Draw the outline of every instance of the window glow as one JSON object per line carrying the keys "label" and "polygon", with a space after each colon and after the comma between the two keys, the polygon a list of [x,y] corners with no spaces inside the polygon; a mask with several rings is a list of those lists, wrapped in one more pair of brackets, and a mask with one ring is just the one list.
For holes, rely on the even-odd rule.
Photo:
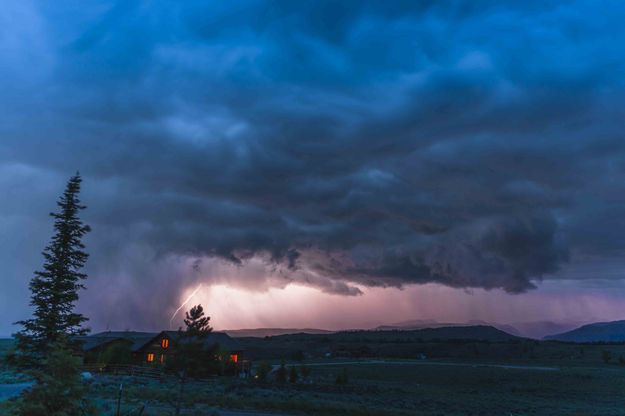
{"label": "window glow", "polygon": [[167,338],[163,338],[161,341],[161,346],[163,349],[167,349],[169,346],[169,340]]}
{"label": "window glow", "polygon": [[230,356],[230,360],[234,362],[235,363],[239,362],[238,361],[238,354],[231,354]]}
{"label": "window glow", "polygon": [[153,362],[154,360],[154,353],[148,353],[147,356],[147,362]]}

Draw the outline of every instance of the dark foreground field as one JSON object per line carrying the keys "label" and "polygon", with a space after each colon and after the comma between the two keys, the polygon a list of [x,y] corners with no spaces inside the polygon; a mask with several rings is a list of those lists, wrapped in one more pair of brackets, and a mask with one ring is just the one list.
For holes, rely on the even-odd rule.
{"label": "dark foreground field", "polygon": [[[300,369],[304,363],[311,372],[306,379],[299,378],[296,383],[280,383],[271,377],[266,381],[221,377],[187,385],[184,415],[204,415],[242,416],[251,411],[256,416],[279,415],[352,415],[356,416],[409,415],[439,416],[448,415],[514,416],[523,415],[592,415],[605,416],[625,414],[625,366],[618,359],[625,351],[623,344],[585,345],[533,342],[455,342],[429,341],[409,343],[414,350],[440,351],[442,356],[422,359],[373,357],[339,357],[327,358],[307,356],[302,363],[287,359],[286,365]],[[121,405],[123,415],[137,415],[144,405],[143,416],[173,415],[172,401],[176,397],[178,386],[174,380],[165,378],[162,382],[115,376],[102,376],[94,379],[91,385],[91,397],[99,404],[102,415],[115,415],[119,385],[124,384]],[[280,338],[276,340],[256,340],[263,348],[276,342],[293,347],[306,347],[301,343],[291,344]],[[386,340],[379,345],[367,339],[371,351],[397,348]],[[4,382],[24,382],[4,372]],[[346,384],[337,384],[337,376],[347,373]],[[339,350],[358,346],[342,341]],[[604,351],[609,351],[611,359],[606,364]],[[280,360],[271,360],[275,367]]]}
{"label": "dark foreground field", "polygon": [[[268,414],[349,415],[539,415],[625,415],[625,370],[620,368],[566,367],[540,367],[518,364],[511,367],[505,365],[435,361],[370,362],[364,361],[336,361],[317,366],[310,362],[311,376],[308,382],[280,384],[275,382],[257,383],[252,381],[222,378],[189,386],[187,414],[227,414],[226,409],[263,411]],[[96,382],[93,396],[102,404],[106,414],[113,414],[118,382],[126,383],[123,402],[126,412],[147,404],[145,415],[168,415],[173,413],[168,403],[178,390],[175,384],[145,383],[128,379],[107,378]],[[347,369],[349,380],[346,385],[336,385],[336,376]]]}

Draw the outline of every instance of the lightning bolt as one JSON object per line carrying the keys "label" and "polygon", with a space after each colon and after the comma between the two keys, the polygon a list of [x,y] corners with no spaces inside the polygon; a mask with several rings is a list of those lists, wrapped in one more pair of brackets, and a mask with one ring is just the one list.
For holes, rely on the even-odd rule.
{"label": "lightning bolt", "polygon": [[176,310],[172,315],[170,319],[169,324],[170,329],[172,328],[172,324],[173,320],[180,311],[193,297],[202,287],[202,284],[199,284],[199,285],[187,298]]}

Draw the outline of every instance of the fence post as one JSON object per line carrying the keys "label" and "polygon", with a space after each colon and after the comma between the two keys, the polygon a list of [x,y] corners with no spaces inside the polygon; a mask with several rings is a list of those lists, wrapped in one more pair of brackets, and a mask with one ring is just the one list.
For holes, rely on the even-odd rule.
{"label": "fence post", "polygon": [[118,395],[117,407],[116,416],[120,416],[120,411],[121,399],[122,395],[123,383],[120,383],[120,385]]}

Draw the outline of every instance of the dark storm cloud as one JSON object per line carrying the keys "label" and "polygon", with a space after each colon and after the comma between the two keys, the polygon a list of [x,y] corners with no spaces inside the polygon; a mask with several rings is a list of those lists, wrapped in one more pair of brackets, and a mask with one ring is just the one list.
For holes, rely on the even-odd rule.
{"label": "dark storm cloud", "polygon": [[[622,139],[625,8],[618,2],[493,2],[148,2],[64,4],[15,2],[0,12],[1,89],[0,161],[7,176],[2,186],[45,178],[62,180],[78,168],[85,176],[85,199],[94,231],[90,238],[92,279],[98,288],[112,287],[109,300],[154,312],[158,307],[141,305],[141,297],[175,299],[175,292],[215,274],[210,258],[244,266],[251,259],[263,259],[268,267],[237,278],[252,289],[298,281],[336,294],[359,294],[358,286],[399,286],[433,281],[456,287],[501,288],[510,292],[523,292],[544,276],[558,277],[557,270],[573,255],[616,256],[625,242],[623,229],[605,217],[624,217],[623,182],[625,143]],[[19,219],[34,230],[37,215],[51,204],[58,189],[47,188],[31,207],[24,210],[26,191],[1,210],[8,231],[19,211],[28,213]],[[10,280],[18,281],[28,269],[11,266]]]}

